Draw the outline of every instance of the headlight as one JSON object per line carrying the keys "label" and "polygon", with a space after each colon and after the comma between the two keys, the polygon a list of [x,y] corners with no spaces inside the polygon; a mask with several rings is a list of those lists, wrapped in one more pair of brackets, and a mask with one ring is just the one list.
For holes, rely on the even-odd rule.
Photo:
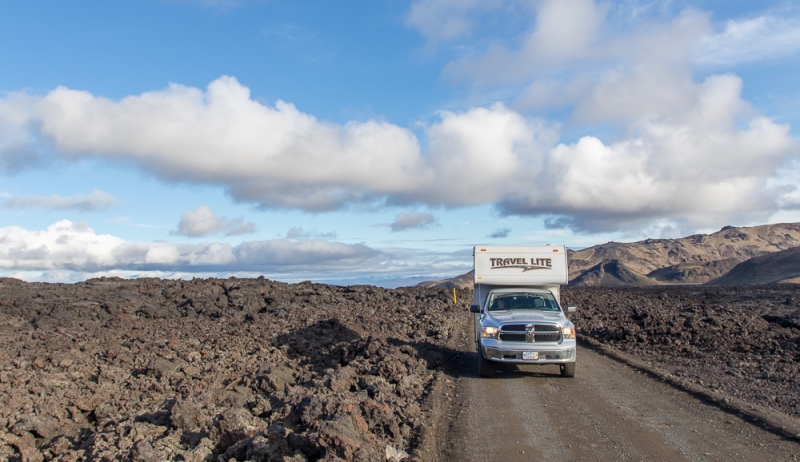
{"label": "headlight", "polygon": [[565,327],[563,328],[562,329],[562,334],[563,338],[568,339],[574,339],[575,337],[575,329],[570,327]]}
{"label": "headlight", "polygon": [[494,338],[498,332],[498,328],[496,327],[488,326],[490,327],[482,327],[481,330],[481,337],[484,338]]}

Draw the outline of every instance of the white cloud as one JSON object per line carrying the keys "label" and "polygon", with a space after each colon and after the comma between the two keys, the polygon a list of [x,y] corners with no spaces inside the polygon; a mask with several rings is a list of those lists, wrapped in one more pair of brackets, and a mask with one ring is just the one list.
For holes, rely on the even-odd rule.
{"label": "white cloud", "polygon": [[426,229],[436,225],[437,224],[437,220],[431,213],[409,212],[407,213],[399,213],[396,217],[394,222],[390,224],[390,227],[393,232],[405,231],[412,229]]}
{"label": "white cloud", "polygon": [[607,144],[595,137],[587,136],[575,143],[558,145],[549,154],[549,161],[541,177],[550,179],[545,187],[530,193],[520,192],[500,204],[501,211],[513,214],[550,214],[561,217],[551,223],[587,230],[614,230],[661,218],[672,217],[692,227],[714,227],[719,222],[762,221],[778,208],[780,197],[788,191],[768,187],[768,180],[797,153],[798,145],[789,132],[789,126],[777,124],[764,116],[755,115],[741,99],[741,79],[731,75],[711,77],[697,87],[691,103],[681,114],[636,123],[637,137]]}
{"label": "white cloud", "polygon": [[697,63],[719,65],[728,65],[782,58],[793,54],[797,54],[800,49],[800,18],[793,17],[759,16],[755,18],[743,20],[728,20],[724,31],[703,37],[696,45],[694,52],[694,59]]}
{"label": "white cloud", "polygon": [[301,227],[293,227],[287,232],[286,237],[288,239],[308,239],[312,238],[331,239],[336,239],[336,232],[320,232],[315,229],[310,230],[306,230]]}
{"label": "white cloud", "polygon": [[177,234],[195,237],[202,237],[221,232],[225,227],[225,221],[213,212],[209,206],[203,205],[192,211],[186,211],[182,213],[178,226]]}
{"label": "white cloud", "polygon": [[4,206],[10,208],[24,208],[33,207],[57,210],[75,210],[83,212],[103,210],[116,207],[117,203],[116,199],[108,193],[100,190],[94,189],[90,194],[78,194],[66,197],[58,195],[45,196],[35,195],[12,196],[3,203]]}
{"label": "white cloud", "polygon": [[207,204],[196,208],[195,210],[183,212],[181,216],[176,234],[192,237],[203,237],[220,233],[226,231],[226,236],[230,236],[251,233],[255,231],[255,224],[250,222],[245,222],[243,218],[230,219],[218,216]]}
{"label": "white cloud", "polygon": [[407,26],[415,28],[424,36],[434,42],[450,40],[464,37],[469,35],[480,21],[480,13],[499,8],[506,2],[502,0],[417,0],[412,4],[405,21]]}
{"label": "white cloud", "polygon": [[579,58],[585,58],[589,47],[595,40],[600,26],[606,13],[605,8],[597,4],[592,0],[545,0],[537,4],[536,19],[536,27],[522,46],[522,54],[525,59],[547,58],[560,60]]}
{"label": "white cloud", "polygon": [[420,185],[426,174],[421,170],[418,141],[410,131],[382,121],[352,122],[342,126],[322,122],[297,110],[293,105],[280,101],[272,108],[251,100],[249,90],[232,77],[223,77],[209,84],[207,91],[173,84],[167,89],[113,101],[84,92],[59,87],[40,100],[38,108],[42,132],[60,152],[76,158],[89,155],[136,162],[144,169],[166,180],[223,184],[237,200],[258,202],[264,205],[319,211],[336,209],[355,202],[365,201]]}
{"label": "white cloud", "polygon": [[110,271],[224,272],[228,271],[277,272],[360,270],[360,266],[381,264],[381,252],[361,244],[347,244],[322,240],[297,240],[283,239],[260,241],[247,241],[235,246],[222,243],[187,245],[164,242],[133,242],[109,235],[97,234],[85,224],[62,220],[41,231],[30,231],[16,226],[0,228],[0,269],[11,271],[63,271],[79,273],[91,273]]}
{"label": "white cloud", "polygon": [[[612,51],[605,43],[607,39],[601,32],[607,8],[590,0],[546,0],[535,3],[535,7],[530,9],[532,29],[506,43],[499,40],[492,41],[484,53],[468,55],[445,66],[443,74],[452,80],[470,82],[483,86],[499,83],[518,83],[537,76],[548,75],[556,70],[560,75],[566,70],[571,71],[582,68],[588,68],[607,57]],[[600,43],[604,44],[605,49],[597,49]]]}
{"label": "white cloud", "polygon": [[256,225],[251,222],[245,222],[243,218],[236,218],[228,221],[226,225],[226,236],[233,236],[247,234],[253,234],[256,230]]}
{"label": "white cloud", "polygon": [[[607,6],[587,0],[547,1],[537,3],[534,27],[515,41],[492,43],[483,54],[455,61],[445,68],[445,75],[491,92],[524,84],[503,127],[516,127],[491,138],[492,149],[475,144],[475,139],[493,132],[491,123],[475,123],[459,135],[435,136],[454,124],[444,114],[440,123],[428,128],[430,164],[453,194],[442,201],[447,205],[474,200],[495,203],[502,214],[549,215],[547,224],[591,232],[625,230],[667,220],[685,228],[714,227],[721,223],[763,221],[782,206],[796,186],[771,187],[770,180],[798,156],[798,144],[787,125],[778,124],[754,110],[741,96],[742,79],[728,74],[711,76],[702,82],[695,82],[692,68],[699,44],[723,57],[714,46],[730,41],[754,39],[742,49],[754,56],[774,38],[770,53],[784,54],[796,48],[794,21],[781,22],[770,36],[763,25],[730,23],[725,36],[708,40],[714,30],[708,13],[688,9],[666,20],[657,17],[641,18],[623,28],[614,28],[607,16]],[[591,135],[569,143],[547,143],[523,113],[544,108],[568,109],[572,123],[584,128],[598,124],[608,133],[606,141]],[[484,171],[480,171],[469,147],[483,154]],[[478,113],[473,110],[454,116],[461,125]],[[436,185],[426,196],[428,201],[439,199]],[[490,116],[495,119],[504,107],[494,106]],[[453,180],[455,176],[470,179],[460,184]]]}
{"label": "white cloud", "polygon": [[541,171],[547,148],[558,139],[554,133],[538,121],[531,121],[499,103],[487,108],[475,108],[462,113],[442,112],[440,122],[429,127],[426,134],[429,140],[427,155],[429,163],[438,180],[427,186],[425,190],[415,192],[422,201],[447,205],[472,205],[498,202],[509,193],[530,185],[530,175],[536,175]]}

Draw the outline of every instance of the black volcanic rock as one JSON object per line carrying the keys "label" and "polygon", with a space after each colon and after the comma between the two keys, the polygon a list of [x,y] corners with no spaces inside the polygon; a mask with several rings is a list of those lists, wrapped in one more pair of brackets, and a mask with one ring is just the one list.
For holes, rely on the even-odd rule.
{"label": "black volcanic rock", "polygon": [[91,279],[77,284],[28,283],[4,277],[0,282],[0,424],[0,459],[19,460],[319,460],[384,460],[387,445],[413,454],[429,417],[420,410],[445,360],[456,353],[445,345],[458,341],[453,335],[467,325],[469,293],[461,292],[456,306],[451,291],[414,288],[393,291],[369,286],[340,287],[308,283],[292,285],[263,279],[124,280],[116,278]]}
{"label": "black volcanic rock", "polygon": [[793,417],[800,418],[800,389],[796,386],[800,372],[800,284],[775,284],[767,286],[727,287],[698,285],[694,286],[623,287],[567,287],[562,292],[562,304],[578,305],[578,311],[569,317],[576,325],[578,338],[589,337],[655,366],[681,379],[751,402],[770,407]]}

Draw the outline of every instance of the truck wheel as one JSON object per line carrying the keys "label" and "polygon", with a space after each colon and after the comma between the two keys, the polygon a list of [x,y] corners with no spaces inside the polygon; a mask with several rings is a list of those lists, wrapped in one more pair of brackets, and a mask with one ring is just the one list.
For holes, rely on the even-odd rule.
{"label": "truck wheel", "polygon": [[483,357],[482,349],[479,342],[478,349],[478,375],[481,377],[492,377],[494,371],[492,362],[488,360]]}
{"label": "truck wheel", "polygon": [[565,363],[560,365],[560,372],[562,377],[571,377],[569,378],[575,377],[576,369],[576,362]]}

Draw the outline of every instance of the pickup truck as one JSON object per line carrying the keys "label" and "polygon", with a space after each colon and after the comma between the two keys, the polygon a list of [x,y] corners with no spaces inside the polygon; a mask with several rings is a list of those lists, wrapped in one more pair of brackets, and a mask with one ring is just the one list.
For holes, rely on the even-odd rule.
{"label": "pickup truck", "polygon": [[492,377],[498,363],[533,364],[559,364],[562,377],[574,377],[576,372],[576,333],[574,324],[567,318],[567,314],[576,312],[578,307],[570,306],[563,310],[559,300],[559,285],[566,283],[567,271],[566,249],[562,246],[506,246],[502,247],[475,247],[475,301],[469,309],[475,315],[475,339],[478,352],[478,372],[481,377]]}

